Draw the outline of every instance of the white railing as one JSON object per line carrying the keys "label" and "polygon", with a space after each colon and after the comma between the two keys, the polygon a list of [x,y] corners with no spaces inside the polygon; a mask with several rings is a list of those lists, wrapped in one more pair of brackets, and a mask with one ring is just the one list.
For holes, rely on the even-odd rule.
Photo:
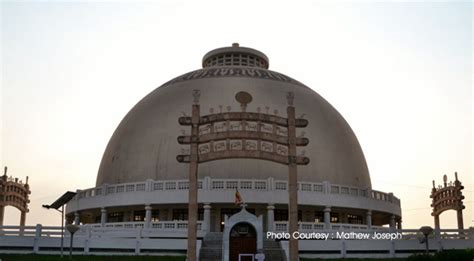
{"label": "white railing", "polygon": [[[127,229],[146,228],[146,222],[111,222],[103,224],[99,223],[87,224],[93,228],[108,228]],[[187,230],[187,221],[161,221],[157,222],[151,222],[149,229],[170,230]],[[197,226],[197,230],[201,230],[202,225],[202,221],[198,221]]]}
{"label": "white railing", "polygon": [[[147,255],[151,253],[160,254],[167,253],[173,255],[184,255],[186,250],[186,238],[187,232],[182,221],[174,222],[165,221],[154,224],[161,224],[162,228],[142,228],[143,222],[136,222],[136,224],[125,224],[121,227],[117,227],[115,223],[109,223],[110,226],[98,227],[97,224],[81,226],[79,231],[74,235],[74,254],[102,253],[123,255],[124,252],[130,252],[138,255],[142,253]],[[300,250],[305,252],[301,255],[324,257],[329,250],[333,252],[332,257],[362,257],[354,252],[371,253],[388,257],[405,257],[411,253],[420,253],[424,251],[425,245],[419,243],[423,235],[418,229],[389,230],[402,234],[402,239],[388,240],[365,239],[366,243],[360,243],[361,240],[333,238],[333,240],[300,240]],[[0,226],[0,247],[3,253],[59,253],[61,229],[60,227],[45,227],[39,225],[26,227],[14,226]],[[474,228],[462,230],[450,229],[435,230],[429,237],[431,251],[446,249],[464,249],[472,247],[474,243]],[[336,231],[372,233],[378,231],[361,225],[335,223],[340,225],[341,230],[331,230],[321,229],[323,224],[319,223],[300,222],[300,232],[312,231],[332,233]],[[287,223],[278,221],[274,226],[280,231],[285,231]],[[67,251],[70,233],[65,231],[65,248]],[[167,233],[166,227],[178,228],[172,233]],[[205,234],[198,230],[198,237],[202,238]],[[281,241],[282,245],[287,244],[287,241]],[[198,250],[200,247],[200,240],[198,240]],[[326,253],[319,253],[322,249]]]}
{"label": "white railing", "polygon": [[[377,226],[373,226],[372,225],[370,229],[367,225],[359,224],[337,223],[331,223],[331,227],[330,230],[370,230],[368,229],[375,230],[389,230],[389,227]],[[325,223],[303,222],[298,222],[298,230],[301,231],[329,230],[325,227]],[[288,221],[274,221],[275,231],[282,232],[288,232]]]}
{"label": "white railing", "polygon": [[[92,188],[83,190],[79,190],[76,199],[117,194],[119,193],[142,192],[162,191],[185,190],[189,189],[189,184],[187,180],[166,180],[162,181],[148,180],[143,182],[116,184],[111,185],[105,184],[99,187]],[[287,181],[270,178],[264,180],[252,179],[213,179],[206,177],[198,181],[198,189],[203,190],[236,190],[234,189],[245,190],[272,191],[277,190],[286,191],[288,187]],[[372,190],[368,188],[360,188],[342,185],[334,184],[327,182],[318,183],[310,182],[298,182],[298,188],[301,192],[333,194],[339,194],[356,197],[366,197],[395,204],[400,206],[400,200],[391,193],[385,193],[380,191]]]}

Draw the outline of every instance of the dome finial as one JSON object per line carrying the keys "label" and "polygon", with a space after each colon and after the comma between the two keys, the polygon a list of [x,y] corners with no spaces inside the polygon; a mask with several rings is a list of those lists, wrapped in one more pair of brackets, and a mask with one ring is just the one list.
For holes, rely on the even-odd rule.
{"label": "dome finial", "polygon": [[231,47],[226,47],[215,49],[209,52],[203,57],[202,64],[203,68],[211,67],[232,66],[253,67],[257,67],[265,69],[269,69],[269,60],[267,56],[263,53],[257,50],[250,48],[246,47],[242,47],[237,43],[232,43]]}

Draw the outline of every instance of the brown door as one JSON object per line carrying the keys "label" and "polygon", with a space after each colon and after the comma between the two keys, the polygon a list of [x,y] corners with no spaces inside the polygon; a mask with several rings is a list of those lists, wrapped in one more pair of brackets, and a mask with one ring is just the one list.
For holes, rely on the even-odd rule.
{"label": "brown door", "polygon": [[[230,261],[239,261],[239,254],[255,254],[257,249],[256,248],[256,232],[253,226],[247,223],[239,223],[232,228],[230,235],[230,251],[229,255],[230,257]],[[242,257],[240,261],[253,261],[253,257]]]}

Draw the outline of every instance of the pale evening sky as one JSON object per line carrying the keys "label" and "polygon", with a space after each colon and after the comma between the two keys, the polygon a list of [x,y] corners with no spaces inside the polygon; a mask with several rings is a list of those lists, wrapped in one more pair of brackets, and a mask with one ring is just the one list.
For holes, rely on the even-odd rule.
{"label": "pale evening sky", "polygon": [[[464,227],[474,226],[474,202],[472,94],[472,2],[433,2],[401,3],[396,2],[262,1],[176,1],[142,2],[45,1],[35,2],[1,1],[1,109],[0,164],[9,166],[9,174],[23,179],[29,175],[32,194],[27,224],[59,225],[59,213],[40,208],[42,204],[50,203],[66,191],[93,187],[101,158],[110,137],[120,121],[137,102],[151,91],[172,78],[201,67],[201,58],[209,50],[236,42],[263,51],[270,59],[270,69],[283,73],[309,86],[330,102],[347,120],[358,138],[366,157],[374,189],[393,193],[401,199],[404,228],[417,228],[423,225],[433,225],[429,196],[432,179],[441,184],[443,173],[452,181],[456,170],[465,186]],[[455,211],[449,211],[441,216],[441,227],[456,228]],[[5,224],[19,224],[19,211],[7,206]]]}

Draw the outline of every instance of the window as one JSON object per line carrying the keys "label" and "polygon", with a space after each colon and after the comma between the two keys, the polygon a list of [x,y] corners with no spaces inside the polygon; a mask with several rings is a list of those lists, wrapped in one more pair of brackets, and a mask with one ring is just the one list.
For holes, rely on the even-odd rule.
{"label": "window", "polygon": [[363,224],[363,221],[362,216],[352,215],[353,214],[348,214],[347,219],[348,217],[348,223],[353,224]]}
{"label": "window", "polygon": [[144,210],[139,210],[137,211],[133,211],[133,221],[137,221],[135,222],[141,221],[145,221],[146,211]]}
{"label": "window", "polygon": [[339,223],[339,214],[337,213],[331,213],[331,223]]}
{"label": "window", "polygon": [[[275,209],[274,214],[274,220],[277,221],[287,221],[289,220],[289,216],[288,211],[287,209]],[[298,213],[298,221],[302,221],[302,210],[299,210]]]}
{"label": "window", "polygon": [[314,217],[314,222],[317,223],[324,223],[324,213],[320,211],[316,211]]}
{"label": "window", "polygon": [[123,222],[123,212],[111,212],[113,213],[109,213],[107,217],[107,222],[113,223],[114,222]]}
{"label": "window", "polygon": [[188,220],[188,210],[186,209],[173,209],[172,219],[173,221],[177,220],[182,221]]}
{"label": "window", "polygon": [[159,211],[157,208],[156,210],[152,210],[152,213],[151,222],[159,222]]}

